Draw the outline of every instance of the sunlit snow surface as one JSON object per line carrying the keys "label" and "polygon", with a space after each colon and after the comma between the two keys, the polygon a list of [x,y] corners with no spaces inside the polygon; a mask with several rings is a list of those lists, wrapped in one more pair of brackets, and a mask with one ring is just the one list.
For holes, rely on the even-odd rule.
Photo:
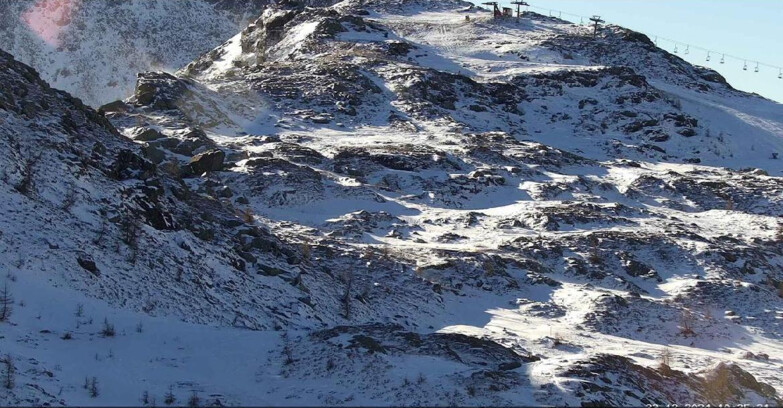
{"label": "sunlit snow surface", "polygon": [[[168,313],[125,311],[116,299],[106,302],[84,296],[85,285],[56,275],[38,256],[35,237],[20,238],[14,246],[37,273],[21,272],[16,259],[2,260],[14,278],[14,296],[24,301],[0,340],[4,352],[14,353],[25,380],[70,405],[134,405],[147,390],[160,406],[170,388],[181,404],[195,392],[206,402],[252,405],[353,405],[448,404],[580,405],[566,371],[578,361],[603,353],[627,356],[644,367],[655,367],[664,349],[672,351],[672,368],[694,374],[720,361],[733,361],[783,394],[783,329],[783,303],[772,294],[754,297],[752,287],[763,284],[765,274],[780,276],[783,256],[769,257],[769,269],[734,277],[701,261],[710,241],[730,237],[744,247],[773,239],[781,216],[779,190],[783,159],[772,160],[771,152],[783,152],[783,108],[779,103],[726,91],[708,93],[691,90],[652,68],[644,73],[653,87],[681,103],[681,111],[699,119],[699,131],[723,135],[705,146],[693,139],[675,138],[667,142],[668,160],[659,160],[625,149],[619,154],[605,147],[622,134],[576,131],[573,123],[549,120],[554,112],[579,116],[578,102],[592,97],[609,107],[614,89],[573,88],[557,96],[543,96],[523,102],[524,122],[501,122],[496,111],[469,113],[474,133],[494,131],[496,126],[522,143],[502,152],[509,156],[531,151],[539,143],[583,156],[587,163],[525,166],[520,174],[504,172],[506,183],[447,200],[433,191],[422,191],[405,170],[383,170],[412,184],[380,189],[381,175],[354,177],[325,166],[313,166],[326,187],[318,196],[275,184],[267,194],[288,192],[302,200],[280,205],[260,197],[249,197],[251,212],[277,235],[296,242],[324,240],[330,227],[359,211],[384,212],[406,224],[403,239],[388,234],[394,225],[361,232],[357,239],[333,238],[350,248],[386,248],[410,267],[376,276],[379,289],[412,274],[441,283],[445,294],[421,300],[421,308],[384,319],[420,333],[461,333],[493,340],[508,347],[543,357],[518,369],[528,382],[492,396],[469,397],[451,378],[469,369],[451,360],[425,356],[378,355],[337,362],[333,372],[325,368],[324,346],[307,337],[310,330],[252,331],[228,327],[224,320],[201,325],[178,322],[175,302],[160,298]],[[273,152],[274,144],[259,141],[268,135],[312,149],[330,159],[347,147],[382,149],[406,144],[436,148],[433,163],[457,157],[465,168],[448,170],[435,166],[417,172],[423,180],[447,180],[487,165],[466,154],[464,127],[447,120],[410,119],[417,130],[395,128],[387,124],[388,110],[408,110],[396,93],[411,83],[397,80],[390,68],[365,73],[380,88],[383,110],[369,112],[359,123],[314,124],[279,108],[273,97],[249,89],[240,66],[255,57],[243,54],[238,34],[219,47],[210,66],[193,76],[191,123],[198,123],[219,146],[256,157]],[[348,31],[337,34],[333,42],[358,43],[405,40],[418,46],[400,66],[428,68],[467,76],[479,83],[511,81],[518,76],[602,69],[581,55],[565,55],[541,43],[559,33],[583,33],[587,28],[538,19],[496,25],[483,13],[412,11],[408,13],[373,12],[366,18],[384,27],[390,33]],[[651,263],[661,281],[630,276],[621,271],[594,279],[573,273],[564,258],[584,259],[588,253],[568,249],[544,274],[561,285],[527,284],[509,290],[492,290],[480,283],[449,291],[463,271],[440,268],[452,257],[506,255],[520,259],[545,249],[546,245],[597,233],[636,233],[644,240],[667,237],[667,245],[633,248],[634,255]],[[685,175],[701,183],[739,182],[745,173],[729,172],[749,167],[764,169],[770,176],[753,174],[770,186],[745,208],[703,208],[696,197],[670,197],[665,187],[659,195],[633,196],[628,192],[648,176],[672,185]],[[697,336],[679,336],[678,309],[671,303],[706,280],[731,281],[742,297],[713,299],[695,305]],[[270,65],[335,57],[308,51],[307,45],[321,25],[310,20],[290,30],[266,56]],[[138,111],[112,118],[124,134],[132,137],[140,120],[170,136],[181,133],[181,119],[165,112]],[[625,212],[615,220],[575,221],[547,229],[547,215],[576,203]],[[592,315],[617,295],[633,301],[614,327],[591,324]],[[243,158],[221,176],[238,192],[252,170],[252,159]],[[119,336],[108,340],[97,335],[105,317],[115,324]],[[84,377],[97,377],[102,394],[92,399],[83,388]],[[671,108],[670,104],[655,102],[641,106],[648,114]],[[531,272],[513,263],[506,272],[522,277]],[[769,355],[768,362],[742,358],[745,352]],[[284,347],[293,347],[294,363],[285,363]],[[699,165],[683,163],[696,152],[703,161]],[[404,385],[422,374],[427,384]],[[544,396],[542,386],[550,384],[558,391]],[[681,258],[667,259],[671,246]],[[73,334],[73,340],[59,340],[65,331]],[[78,304],[84,304],[81,318],[74,315]],[[606,185],[599,196],[590,186]],[[639,288],[637,298],[628,297],[631,288]],[[639,166],[627,166],[623,159],[635,160]],[[553,186],[563,187],[562,193],[550,193]],[[44,29],[41,38],[57,38]],[[741,258],[725,262],[742,266]],[[23,392],[40,395],[32,386]]]}

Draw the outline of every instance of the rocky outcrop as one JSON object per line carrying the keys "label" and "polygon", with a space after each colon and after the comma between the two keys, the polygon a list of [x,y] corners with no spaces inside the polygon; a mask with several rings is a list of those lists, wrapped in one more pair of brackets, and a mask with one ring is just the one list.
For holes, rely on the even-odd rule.
{"label": "rocky outcrop", "polygon": [[184,173],[187,175],[199,175],[207,172],[218,171],[223,169],[225,157],[225,153],[220,150],[211,150],[192,157],[186,167]]}

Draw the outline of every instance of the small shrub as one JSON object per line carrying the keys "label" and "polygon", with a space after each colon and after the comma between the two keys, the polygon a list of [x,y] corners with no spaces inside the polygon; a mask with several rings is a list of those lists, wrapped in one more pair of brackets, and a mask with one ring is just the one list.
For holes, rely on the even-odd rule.
{"label": "small shrub", "polygon": [[15,382],[15,367],[13,363],[13,360],[10,354],[6,354],[1,361],[3,366],[3,378],[2,376],[3,386],[7,389],[13,389]]}
{"label": "small shrub", "polygon": [[346,320],[351,318],[351,295],[354,276],[352,270],[346,270],[343,274],[343,280],[345,284],[345,289],[341,300],[343,308],[343,316]]}
{"label": "small shrub", "polygon": [[95,377],[90,378],[88,384],[87,390],[88,389],[89,396],[92,398],[96,398],[99,394],[99,392],[97,384],[97,378]]}
{"label": "small shrub", "polygon": [[76,202],[77,198],[75,187],[73,184],[69,184],[64,198],[62,199],[61,209],[66,212],[69,212],[72,207]]}
{"label": "small shrub", "polygon": [[34,189],[33,186],[33,179],[35,170],[35,166],[38,160],[37,156],[36,158],[30,158],[24,160],[23,168],[21,170],[21,177],[18,183],[15,184],[14,187],[18,192],[26,196],[30,197],[32,194]]}
{"label": "small shrub", "polygon": [[7,281],[0,292],[0,322],[4,322],[9,319],[13,310],[13,298],[8,287]]}
{"label": "small shrub", "polygon": [[695,319],[693,315],[690,311],[686,309],[681,313],[680,322],[680,333],[684,336],[693,336],[696,334],[693,330],[693,326]]}
{"label": "small shrub", "polygon": [[142,230],[139,219],[132,215],[127,214],[122,216],[119,224],[121,235],[121,240],[126,244],[130,251],[128,257],[128,261],[135,265],[138,256],[139,248],[139,241]]}
{"label": "small shrub", "polygon": [[248,207],[243,210],[238,210],[238,215],[243,222],[247,224],[251,224],[255,221],[254,216],[252,210]]}
{"label": "small shrub", "polygon": [[286,343],[283,349],[284,359],[284,365],[290,365],[294,363],[295,361],[293,357],[292,347],[291,347],[290,343]]}
{"label": "small shrub", "polygon": [[65,332],[61,337],[62,340],[70,340],[72,339],[72,335],[71,332]]}
{"label": "small shrub", "polygon": [[194,390],[188,401],[188,406],[191,407],[199,407],[200,405],[200,400],[196,392]]}
{"label": "small shrub", "polygon": [[600,255],[599,246],[599,241],[597,237],[591,235],[589,243],[590,247],[588,258],[588,261],[593,264],[600,264],[602,260]]}
{"label": "small shrub", "polygon": [[103,337],[114,337],[116,333],[115,328],[113,324],[109,322],[107,318],[104,319],[103,327],[100,333]]}
{"label": "small shrub", "polygon": [[170,386],[167,392],[164,397],[164,403],[167,405],[171,405],[175,403],[176,399],[172,391],[172,387]]}
{"label": "small shrub", "polygon": [[672,354],[670,348],[664,348],[660,355],[658,368],[662,373],[667,374],[671,372],[671,364]]}

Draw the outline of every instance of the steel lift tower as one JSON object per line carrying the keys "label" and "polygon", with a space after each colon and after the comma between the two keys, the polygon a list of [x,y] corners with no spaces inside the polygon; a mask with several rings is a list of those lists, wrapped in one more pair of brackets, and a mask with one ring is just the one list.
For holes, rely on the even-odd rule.
{"label": "steel lift tower", "polygon": [[529,6],[529,4],[524,1],[512,1],[511,4],[517,6],[517,22],[521,21],[520,20],[521,14],[521,7],[524,6]]}
{"label": "steel lift tower", "polygon": [[498,2],[485,2],[481,4],[493,6],[494,18],[500,18],[502,17],[502,13],[498,6]]}
{"label": "steel lift tower", "polygon": [[595,15],[594,16],[590,18],[590,21],[594,22],[594,39],[597,35],[597,33],[599,26],[600,23],[604,23],[604,19],[603,21],[600,17],[601,16]]}

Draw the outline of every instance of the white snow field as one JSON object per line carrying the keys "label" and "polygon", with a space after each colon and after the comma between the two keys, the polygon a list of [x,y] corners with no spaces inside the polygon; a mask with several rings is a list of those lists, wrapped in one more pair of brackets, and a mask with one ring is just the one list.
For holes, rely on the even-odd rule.
{"label": "white snow field", "polygon": [[[0,352],[14,367],[14,385],[0,390],[1,405],[430,406],[636,406],[674,404],[782,404],[783,345],[783,105],[732,89],[717,73],[690,64],[654,46],[646,37],[616,26],[604,27],[595,39],[591,28],[528,12],[520,20],[494,20],[489,12],[457,0],[349,0],[302,8],[291,2],[265,8],[245,29],[174,73],[141,72],[133,93],[96,111],[45,84],[31,69],[0,52],[0,140],[4,149],[0,227],[0,263],[14,310],[0,326]],[[0,362],[0,381],[4,383],[9,364]],[[79,88],[53,80],[78,95]]]}

